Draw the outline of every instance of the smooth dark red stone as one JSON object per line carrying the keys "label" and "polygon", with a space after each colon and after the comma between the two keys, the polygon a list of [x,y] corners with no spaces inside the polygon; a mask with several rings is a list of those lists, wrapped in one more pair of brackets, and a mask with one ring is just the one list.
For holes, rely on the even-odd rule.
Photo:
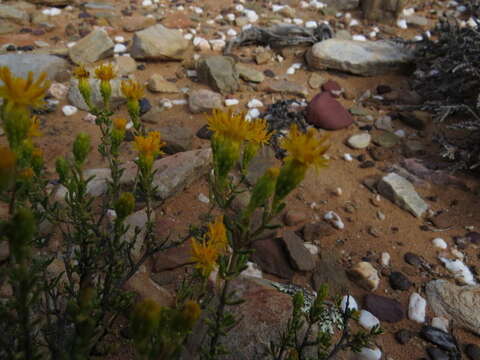
{"label": "smooth dark red stone", "polygon": [[320,128],[328,130],[336,130],[348,127],[353,123],[353,119],[349,112],[337,101],[333,98],[329,92],[325,91],[316,95],[311,101],[307,107],[306,118],[308,123]]}
{"label": "smooth dark red stone", "polygon": [[322,85],[322,90],[330,93],[334,98],[338,98],[340,96],[342,89],[342,88],[337,82],[332,80],[328,80],[327,82]]}

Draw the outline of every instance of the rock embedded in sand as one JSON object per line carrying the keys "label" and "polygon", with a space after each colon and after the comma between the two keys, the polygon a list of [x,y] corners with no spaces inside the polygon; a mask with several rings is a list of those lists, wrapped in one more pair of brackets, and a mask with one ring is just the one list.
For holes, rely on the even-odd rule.
{"label": "rock embedded in sand", "polygon": [[348,274],[352,281],[353,281],[358,285],[363,288],[367,290],[372,291],[376,290],[379,286],[380,280],[377,270],[368,262],[358,262],[353,268],[349,270]]}
{"label": "rock embedded in sand", "polygon": [[186,51],[190,45],[189,41],[185,40],[181,32],[177,30],[169,29],[160,24],[157,24],[135,33],[132,41],[131,54],[134,59],[155,60],[183,60],[185,56]]}
{"label": "rock embedded in sand", "polygon": [[362,133],[358,134],[355,134],[349,137],[347,141],[347,143],[351,148],[356,149],[363,149],[369,146],[371,141],[371,135],[367,133]]}
{"label": "rock embedded in sand", "polygon": [[292,231],[287,231],[282,235],[281,240],[289,256],[290,261],[294,269],[301,271],[312,271],[315,267],[315,259],[307,249],[304,244],[303,240]]}
{"label": "rock embedded in sand", "polygon": [[333,98],[329,92],[323,92],[316,95],[310,102],[306,111],[306,116],[307,122],[317,127],[328,130],[338,130],[347,127],[353,123],[353,118],[345,108],[337,101]]}
{"label": "rock embedded in sand", "polygon": [[401,48],[390,43],[382,41],[362,41],[330,39],[316,43],[307,53],[306,58],[307,62],[312,68],[320,70],[331,69],[349,72],[357,75],[368,76],[380,75],[394,71],[403,70],[407,65],[413,61],[413,54],[408,48]]}
{"label": "rock embedded in sand", "polygon": [[418,195],[413,186],[408,180],[395,173],[390,173],[382,178],[377,185],[377,188],[380,194],[384,196],[402,208],[408,211],[417,217],[421,217],[429,207],[427,203]]}
{"label": "rock embedded in sand", "polygon": [[107,58],[113,55],[114,43],[103,29],[97,29],[81,39],[73,46],[69,50],[69,57],[75,64],[80,65],[91,64],[99,60]]}
{"label": "rock embedded in sand", "polygon": [[412,293],[409,300],[408,315],[409,319],[419,323],[423,323],[425,322],[426,312],[426,308],[427,304],[425,299],[417,293],[415,292],[413,293]]}
{"label": "rock embedded in sand", "polygon": [[377,317],[379,320],[394,323],[401,321],[405,316],[403,308],[401,304],[397,301],[393,299],[386,297],[373,294],[368,294],[365,298],[365,309],[367,310]]}
{"label": "rock embedded in sand", "polygon": [[[9,68],[14,76],[26,78],[29,72],[33,72],[34,78],[38,78],[43,71],[47,74],[47,78],[51,80],[56,80],[57,76],[69,68],[69,63],[65,60],[56,56],[44,54],[39,54],[18,53],[14,54],[8,54],[0,55],[0,67],[5,66]],[[4,84],[0,79],[0,85]]]}
{"label": "rock embedded in sand", "polygon": [[214,90],[224,94],[228,94],[235,93],[239,87],[239,76],[235,66],[235,62],[231,57],[221,56],[209,56],[199,61],[197,68],[198,79],[203,83],[210,86]]}
{"label": "rock embedded in sand", "polygon": [[193,90],[189,95],[188,102],[189,110],[193,113],[197,113],[208,112],[214,109],[221,109],[223,106],[223,99],[222,95],[216,92],[207,89]]}

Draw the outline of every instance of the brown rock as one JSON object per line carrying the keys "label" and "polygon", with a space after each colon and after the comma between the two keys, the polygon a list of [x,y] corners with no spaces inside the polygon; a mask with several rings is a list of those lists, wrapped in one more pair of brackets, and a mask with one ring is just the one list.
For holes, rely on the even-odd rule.
{"label": "brown rock", "polygon": [[151,17],[137,16],[132,16],[130,17],[122,17],[121,25],[124,30],[128,32],[134,32],[142,30],[150,26],[155,25],[156,21],[155,19]]}
{"label": "brown rock", "polygon": [[283,219],[284,223],[288,226],[295,226],[300,224],[305,221],[306,221],[307,218],[307,214],[301,211],[289,210],[284,214]]}
{"label": "brown rock", "polygon": [[304,245],[303,240],[292,231],[285,231],[282,236],[281,239],[287,252],[289,256],[290,262],[295,269],[301,271],[312,271],[315,267],[315,260],[314,256],[310,253]]}
{"label": "brown rock", "polygon": [[266,83],[263,87],[264,90],[271,93],[278,93],[291,95],[303,97],[308,97],[308,89],[303,85],[298,84],[287,80],[273,80]]}
{"label": "brown rock", "polygon": [[142,266],[127,282],[125,285],[125,290],[135,292],[139,297],[140,301],[142,300],[149,299],[153,300],[162,306],[172,306],[174,298],[172,294],[166,289],[161,287],[152,280],[149,275],[144,266]]}
{"label": "brown rock", "polygon": [[312,99],[307,108],[307,122],[315,126],[328,130],[338,130],[347,127],[353,123],[353,118],[346,109],[327,92],[323,92],[318,94]]}
{"label": "brown rock", "polygon": [[271,238],[254,242],[252,247],[255,251],[252,256],[252,261],[256,263],[263,271],[280,277],[286,279],[290,279],[293,277],[294,273],[289,263],[288,257],[281,245],[280,241],[276,238]]}
{"label": "brown rock", "polygon": [[179,246],[158,253],[154,256],[153,261],[153,271],[157,273],[168,270],[172,270],[192,263],[191,240],[189,240]]}

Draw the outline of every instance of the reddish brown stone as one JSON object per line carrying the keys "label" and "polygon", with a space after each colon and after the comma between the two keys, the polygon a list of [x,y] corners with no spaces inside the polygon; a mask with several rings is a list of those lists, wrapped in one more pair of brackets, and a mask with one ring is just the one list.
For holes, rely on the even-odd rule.
{"label": "reddish brown stone", "polygon": [[333,98],[329,92],[323,92],[316,95],[311,101],[307,108],[307,122],[317,127],[328,130],[336,130],[348,127],[353,123],[353,119],[346,109],[337,101]]}
{"label": "reddish brown stone", "polygon": [[289,263],[288,257],[280,242],[280,240],[276,238],[265,239],[267,240],[255,241],[252,247],[255,251],[252,256],[252,261],[256,263],[261,269],[263,271],[270,274],[278,276],[285,279],[290,279],[293,277],[294,273]]}

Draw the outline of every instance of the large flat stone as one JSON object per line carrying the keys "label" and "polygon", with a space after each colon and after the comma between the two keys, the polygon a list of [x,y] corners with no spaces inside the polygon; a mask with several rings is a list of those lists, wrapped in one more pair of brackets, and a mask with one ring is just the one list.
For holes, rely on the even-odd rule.
{"label": "large flat stone", "polygon": [[90,64],[102,59],[108,58],[113,55],[114,44],[108,35],[104,30],[99,29],[92,31],[92,32],[80,40],[73,46],[69,50],[69,55],[71,60],[78,65]]}
{"label": "large flat stone", "polygon": [[405,69],[413,60],[413,52],[409,49],[400,47],[385,41],[361,41],[334,39],[330,39],[315,44],[307,53],[306,58],[310,67],[321,70],[328,69],[334,69],[364,76],[373,76]]}
{"label": "large flat stone", "polygon": [[[58,73],[67,70],[69,66],[67,61],[56,56],[43,54],[25,54],[10,54],[0,55],[0,66],[7,66],[14,75],[18,77],[27,77],[29,72],[33,72],[35,79],[43,72],[47,73],[47,78],[54,81]],[[4,83],[0,79],[0,85]]]}
{"label": "large flat stone", "polygon": [[429,207],[427,203],[420,197],[411,183],[406,179],[395,173],[390,173],[382,178],[377,185],[378,192],[402,208],[408,211],[417,217],[421,217]]}

